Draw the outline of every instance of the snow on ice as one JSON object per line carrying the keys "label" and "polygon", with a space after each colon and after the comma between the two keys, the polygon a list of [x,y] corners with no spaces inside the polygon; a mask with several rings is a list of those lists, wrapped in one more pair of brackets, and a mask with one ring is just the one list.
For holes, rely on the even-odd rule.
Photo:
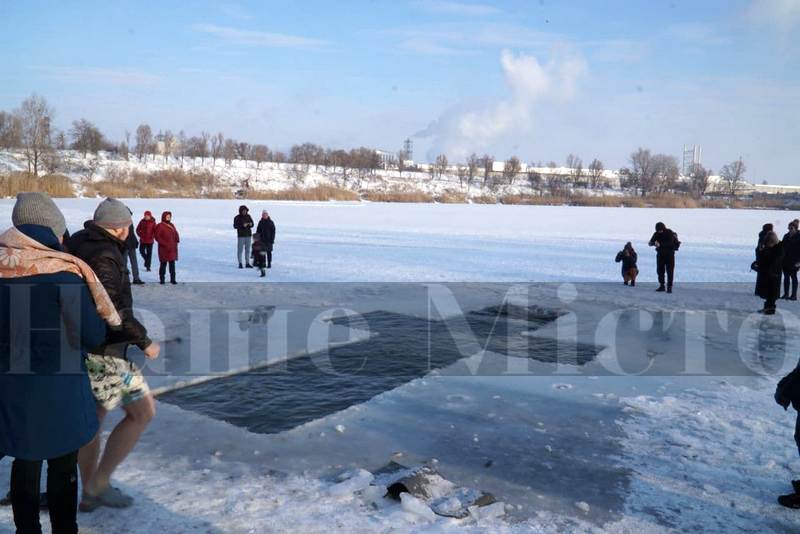
{"label": "snow on ice", "polygon": [[[137,501],[130,510],[104,510],[79,516],[83,532],[331,532],[431,531],[436,532],[795,532],[800,530],[800,515],[776,505],[775,496],[787,492],[800,467],[792,436],[795,413],[782,411],[771,398],[777,374],[797,362],[795,352],[781,366],[773,344],[763,345],[763,377],[612,376],[600,372],[613,356],[606,349],[584,367],[591,372],[578,376],[463,376],[444,368],[347,409],[278,434],[258,434],[165,402],[135,451],[118,472],[116,482]],[[587,329],[578,324],[574,340],[591,343],[600,318],[610,309],[636,308],[653,319],[680,310],[723,311],[733,329],[746,322],[761,302],[753,298],[751,265],[755,235],[765,221],[782,228],[796,214],[776,211],[619,209],[515,206],[249,202],[251,213],[268,208],[278,227],[274,266],[265,282],[235,268],[235,242],[230,224],[240,201],[152,199],[128,201],[135,214],[171,210],[182,237],[178,276],[180,282],[245,282],[232,296],[209,284],[205,292],[192,285],[162,288],[151,283],[134,291],[140,308],[160,311],[234,297],[246,309],[268,304],[307,307],[312,315],[347,297],[368,309],[389,297],[403,311],[407,297],[387,284],[374,294],[316,293],[276,282],[575,282],[555,294],[541,294],[542,304],[574,301],[577,311],[597,320]],[[471,511],[466,519],[438,517],[424,501],[405,494],[400,503],[385,499],[372,471],[392,458],[410,467],[435,459],[437,469],[456,485],[491,491],[501,502]],[[737,347],[759,341],[715,330],[703,331],[687,320],[678,339],[647,340],[647,332],[634,329],[619,334],[653,370],[667,364],[663,358],[687,340],[707,342],[709,361],[735,358]],[[659,219],[680,233],[675,294],[667,297],[653,293],[654,256],[645,244]],[[639,252],[642,285],[634,289],[622,287],[613,256],[630,239]],[[58,200],[73,232],[94,212],[95,199]],[[763,333],[769,337],[783,318],[788,326],[800,308],[779,303],[783,315],[764,320]],[[530,334],[532,338],[549,336],[570,321],[567,316]],[[486,353],[483,363],[503,370],[511,357]],[[12,532],[11,510],[1,508],[0,532]],[[0,219],[9,222],[12,200],[0,201]],[[10,461],[0,461],[0,487],[7,485]],[[176,383],[169,376],[155,386],[170,387]],[[614,282],[586,286],[579,282]]]}

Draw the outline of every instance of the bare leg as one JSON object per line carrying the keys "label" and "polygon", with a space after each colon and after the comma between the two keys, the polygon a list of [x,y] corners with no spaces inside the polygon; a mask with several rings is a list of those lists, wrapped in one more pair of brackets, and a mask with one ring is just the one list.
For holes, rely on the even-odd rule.
{"label": "bare leg", "polygon": [[144,430],[155,415],[155,400],[150,394],[142,399],[122,408],[127,414],[111,433],[107,441],[103,455],[97,468],[84,491],[90,495],[98,495],[108,488],[112,474],[134,448]]}
{"label": "bare leg", "polygon": [[100,423],[100,427],[91,442],[90,442],[79,450],[78,461],[82,484],[84,494],[96,470],[100,453],[100,438],[102,431],[103,422],[108,412],[100,405],[96,405],[96,411],[97,417]]}

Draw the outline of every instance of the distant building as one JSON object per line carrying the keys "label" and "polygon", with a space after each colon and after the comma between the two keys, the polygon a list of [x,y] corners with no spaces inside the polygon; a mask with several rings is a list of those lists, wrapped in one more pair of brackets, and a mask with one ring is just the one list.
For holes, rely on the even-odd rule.
{"label": "distant building", "polygon": [[378,156],[380,160],[380,166],[384,169],[389,169],[397,164],[397,157],[394,153],[384,150],[376,149],[375,152]]}

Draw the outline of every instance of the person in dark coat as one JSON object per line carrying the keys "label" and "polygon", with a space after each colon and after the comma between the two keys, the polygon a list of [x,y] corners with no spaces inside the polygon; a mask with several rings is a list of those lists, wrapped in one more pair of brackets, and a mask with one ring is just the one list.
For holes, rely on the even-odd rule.
{"label": "person in dark coat", "polygon": [[268,212],[265,209],[262,213],[262,216],[257,227],[257,233],[261,236],[261,240],[265,247],[267,258],[267,268],[271,268],[273,247],[276,234],[276,227]]}
{"label": "person in dark coat", "polygon": [[253,265],[260,270],[260,277],[266,277],[266,254],[267,256],[266,246],[262,240],[260,234],[256,233],[253,237],[252,251]]}
{"label": "person in dark coat", "polygon": [[767,315],[771,315],[775,314],[776,308],[776,302],[780,294],[780,284],[784,253],[783,249],[783,245],[775,232],[770,232],[765,236],[763,248],[758,253],[756,262],[757,266],[757,277],[756,290],[759,297],[764,299],[765,303],[762,312]]}
{"label": "person in dark coat", "polygon": [[[658,222],[655,227],[655,232],[647,244],[656,248],[657,272],[659,284],[657,291],[671,293],[673,286],[675,262],[675,253],[679,248],[680,242],[676,233],[665,226],[664,222]],[[665,272],[666,274],[666,289],[665,286]]]}
{"label": "person in dark coat", "polygon": [[800,232],[798,232],[798,221],[794,220],[788,224],[788,231],[784,236],[782,242],[784,251],[784,255],[782,267],[783,275],[783,293],[782,298],[788,300],[797,300],[798,280],[798,266],[800,266]]}
{"label": "person in dark coat", "polygon": [[152,257],[152,253],[154,241],[154,231],[157,224],[150,211],[145,211],[143,217],[138,224],[136,228],[136,234],[138,235],[140,243],[140,253],[144,261],[145,269],[149,272],[151,271]]}
{"label": "person in dark coat", "polygon": [[115,470],[133,448],[155,414],[155,403],[141,369],[127,357],[128,345],[136,345],[150,360],[159,356],[160,346],[151,340],[145,327],[134,316],[130,281],[126,267],[127,239],[132,220],[130,210],[120,201],[110,198],[99,204],[92,220],[85,223],[83,230],[74,234],[67,243],[67,250],[88,263],[97,275],[121,318],[121,327],[109,331],[102,345],[90,351],[85,360],[96,404],[97,416],[101,423],[109,412],[120,406],[126,415],[112,430],[101,459],[100,454],[100,432],[80,452],[78,459],[84,488],[79,509],[88,512],[102,506],[122,508],[132,505],[132,499],[111,485],[111,478]]}
{"label": "person in dark coat", "polygon": [[[790,404],[797,413],[795,424],[794,439],[799,452],[800,452],[800,367],[797,367],[777,383],[774,400],[787,411]],[[792,480],[791,484],[793,488],[793,492],[789,494],[778,496],[778,503],[788,508],[796,509],[800,509],[800,480]]]}
{"label": "person in dark coat", "polygon": [[133,278],[132,283],[138,285],[142,285],[145,283],[140,279],[137,255],[137,250],[139,243],[132,223],[129,227],[128,236],[126,240],[127,252],[127,258],[129,262],[131,274]]}
{"label": "person in dark coat", "polygon": [[[51,199],[43,193],[19,193],[12,214],[13,228],[0,236],[0,309],[5,311],[0,314],[0,459],[5,455],[13,457],[10,498],[17,532],[41,532],[39,517],[42,461],[47,461],[47,485],[49,513],[53,533],[77,533],[77,510],[78,498],[77,465],[78,450],[93,438],[99,427],[84,361],[85,354],[105,340],[106,326],[90,291],[85,273],[66,267],[45,267],[49,260],[39,257],[34,264],[26,264],[22,255],[12,253],[35,247],[36,253],[46,257],[48,249],[60,254],[66,225],[63,216]],[[11,349],[22,340],[25,344],[16,350]]]}
{"label": "person in dark coat", "polygon": [[[755,249],[755,259],[751,266],[751,270],[757,271],[757,259],[759,251],[763,248],[764,244],[764,240],[767,234],[773,231],[773,224],[769,223],[762,224],[762,230],[759,232],[758,237],[757,245]],[[758,289],[755,289],[754,294],[758,297]]]}
{"label": "person in dark coat", "polygon": [[621,272],[623,279],[625,285],[635,286],[636,278],[638,274],[638,269],[637,264],[638,256],[633,247],[631,242],[627,242],[622,250],[617,255],[615,259],[616,263],[621,263]]}
{"label": "person in dark coat", "polygon": [[254,224],[247,207],[243,205],[240,206],[238,215],[234,218],[233,225],[237,232],[237,256],[239,268],[243,268],[242,261],[242,255],[244,252],[244,259],[247,268],[252,268],[252,265],[249,263],[252,231]]}
{"label": "person in dark coat", "polygon": [[156,227],[154,233],[154,238],[158,245],[158,252],[160,264],[159,271],[160,283],[164,285],[167,266],[169,267],[171,285],[177,284],[176,275],[175,263],[178,259],[178,246],[180,242],[179,234],[172,221],[172,212],[166,211],[162,213],[161,221]]}

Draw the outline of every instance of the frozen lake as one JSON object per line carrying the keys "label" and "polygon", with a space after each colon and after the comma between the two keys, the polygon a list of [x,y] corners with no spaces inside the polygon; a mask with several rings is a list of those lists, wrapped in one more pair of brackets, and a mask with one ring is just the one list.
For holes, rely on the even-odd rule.
{"label": "frozen lake", "polygon": [[[797,519],[774,504],[798,463],[791,435],[793,418],[772,404],[769,389],[782,365],[795,365],[798,303],[779,304],[783,314],[769,319],[751,315],[762,304],[752,296],[751,264],[756,235],[765,221],[783,229],[794,213],[773,211],[687,210],[346,203],[248,203],[252,214],[268,208],[277,225],[274,267],[263,282],[252,271],[235,269],[235,235],[231,226],[239,201],[132,200],[134,212],[171,210],[182,238],[177,287],[145,286],[134,291],[138,307],[166,345],[163,360],[148,368],[151,384],[161,390],[258,365],[259,370],[168,393],[156,421],[118,478],[153,513],[152,526],[174,525],[245,532],[271,517],[275,527],[323,530],[333,522],[361,532],[396,528],[546,531],[600,529],[611,532],[689,530],[796,531]],[[356,492],[345,499],[330,497],[327,487],[342,471],[378,468],[391,459],[414,465],[431,461],[452,482],[490,491],[507,504],[506,519],[461,522],[429,521]],[[675,295],[654,294],[654,253],[645,245],[659,220],[680,234]],[[474,315],[508,300],[558,313],[542,322]],[[639,252],[640,287],[623,288],[614,255],[630,239]],[[92,214],[96,200],[59,200],[73,232]],[[81,518],[90,533],[131,516],[126,512]],[[334,309],[360,314],[361,325],[328,320]],[[430,284],[444,295],[431,322]],[[166,483],[172,492],[169,502],[149,502]],[[465,321],[443,331],[441,317],[464,317]],[[0,217],[9,221],[12,201],[0,201]],[[184,494],[198,482],[208,488],[193,497]],[[7,476],[8,461],[0,463],[0,482]],[[0,532],[10,518],[0,510]],[[319,371],[331,363],[339,375]],[[282,501],[275,505],[265,491]]]}

